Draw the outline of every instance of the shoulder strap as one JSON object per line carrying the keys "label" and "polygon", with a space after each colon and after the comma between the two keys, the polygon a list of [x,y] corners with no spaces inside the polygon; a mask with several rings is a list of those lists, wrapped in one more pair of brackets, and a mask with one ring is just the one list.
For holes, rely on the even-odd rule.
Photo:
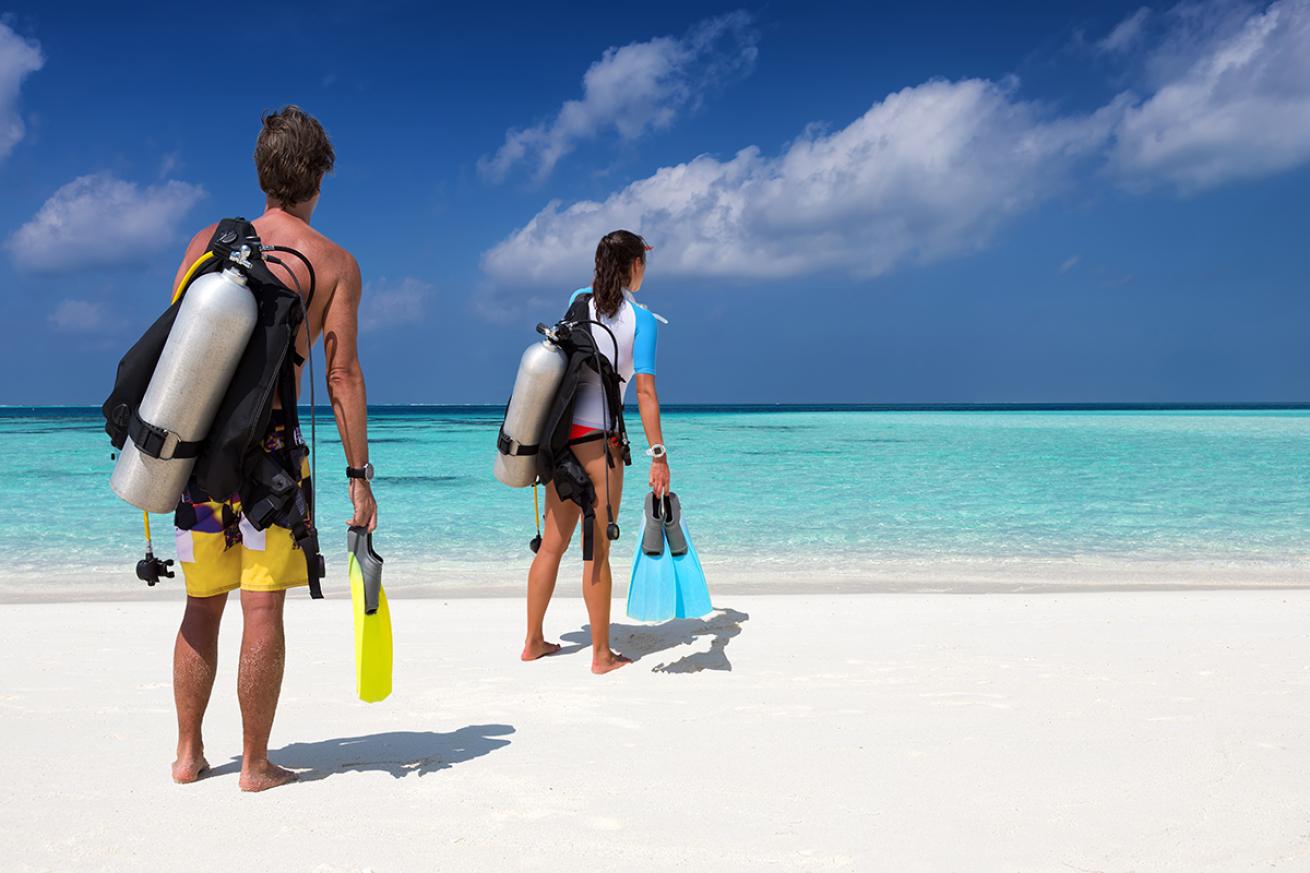
{"label": "shoulder strap", "polygon": [[221,219],[211,237],[208,247],[218,259],[225,261],[231,253],[238,250],[243,245],[249,245],[253,251],[258,251],[261,243],[252,223],[242,217],[234,217]]}

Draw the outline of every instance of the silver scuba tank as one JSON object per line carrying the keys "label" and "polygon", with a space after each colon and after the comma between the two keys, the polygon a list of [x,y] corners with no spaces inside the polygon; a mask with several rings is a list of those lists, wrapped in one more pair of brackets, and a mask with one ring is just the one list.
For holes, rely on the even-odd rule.
{"label": "silver scuba tank", "polygon": [[179,442],[203,441],[207,434],[256,325],[259,310],[243,274],[230,267],[199,277],[189,285],[141,403],[138,414],[145,423],[165,432],[156,458],[141,449],[128,437],[111,476],[111,487],[116,494],[136,507],[151,512],[173,512],[196,464],[195,457],[175,458],[173,454]]}
{"label": "silver scuba tank", "polygon": [[565,372],[568,356],[553,340],[553,336],[543,324],[537,328],[548,338],[532,345],[523,353],[500,434],[494,468],[496,479],[511,487],[528,487],[537,480],[537,454],[519,454],[520,447],[537,447],[542,437],[542,429]]}

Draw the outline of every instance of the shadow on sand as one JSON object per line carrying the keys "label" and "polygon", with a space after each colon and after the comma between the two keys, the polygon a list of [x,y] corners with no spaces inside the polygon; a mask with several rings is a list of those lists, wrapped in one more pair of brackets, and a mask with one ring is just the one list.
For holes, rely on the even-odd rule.
{"label": "shadow on sand", "polygon": [[[651,672],[690,673],[706,670],[732,671],[732,666],[726,655],[726,649],[730,640],[742,632],[741,625],[749,619],[748,614],[730,608],[718,609],[709,619],[676,619],[657,625],[611,624],[611,646],[621,654],[635,661],[683,645],[694,644],[699,637],[711,637],[708,651],[690,654],[670,663],[660,662]],[[590,645],[590,626],[585,624],[581,630],[564,634],[561,639],[573,645],[561,650],[562,654],[578,651]]]}
{"label": "shadow on sand", "polygon": [[[269,757],[275,764],[299,771],[300,781],[314,781],[345,772],[386,772],[398,780],[415,772],[420,776],[486,755],[509,744],[510,740],[500,738],[514,732],[513,726],[501,724],[468,726],[449,733],[409,731],[397,731],[361,736],[291,744],[269,752]],[[240,757],[213,769],[210,776],[240,772]]]}

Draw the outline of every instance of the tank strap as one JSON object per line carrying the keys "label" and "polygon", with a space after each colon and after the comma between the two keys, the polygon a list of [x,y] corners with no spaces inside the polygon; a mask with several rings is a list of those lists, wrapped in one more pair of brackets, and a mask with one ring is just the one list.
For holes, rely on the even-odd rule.
{"label": "tank strap", "polygon": [[541,444],[523,444],[509,437],[504,431],[502,426],[498,436],[497,447],[501,454],[513,456],[526,456],[538,454]]}
{"label": "tank strap", "polygon": [[163,460],[187,459],[199,457],[205,441],[184,441],[176,433],[146,422],[141,418],[138,410],[133,412],[128,428],[128,435],[139,451],[150,457]]}

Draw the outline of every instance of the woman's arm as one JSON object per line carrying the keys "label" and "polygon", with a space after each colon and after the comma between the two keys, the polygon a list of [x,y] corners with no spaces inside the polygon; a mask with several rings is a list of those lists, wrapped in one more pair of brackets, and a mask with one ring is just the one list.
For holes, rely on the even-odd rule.
{"label": "woman's arm", "polygon": [[[635,377],[640,415],[648,443],[652,446],[663,443],[659,404],[654,375],[638,373]],[[649,483],[652,490],[660,495],[668,494],[670,483],[670,473],[667,456],[652,459]]]}
{"label": "woman's arm", "polygon": [[[663,445],[659,402],[655,384],[658,325],[653,314],[639,306],[634,309],[636,318],[634,338],[634,369],[640,415],[649,445]],[[652,458],[650,481],[651,489],[661,496],[668,493],[670,478],[667,457]]]}

